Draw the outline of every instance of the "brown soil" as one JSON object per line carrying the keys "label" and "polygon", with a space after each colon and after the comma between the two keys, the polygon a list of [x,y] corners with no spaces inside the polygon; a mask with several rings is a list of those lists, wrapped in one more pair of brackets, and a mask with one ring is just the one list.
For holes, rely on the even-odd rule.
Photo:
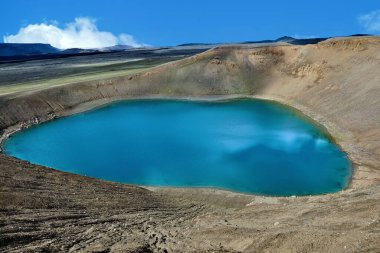
{"label": "brown soil", "polygon": [[276,100],[297,108],[325,126],[349,156],[356,167],[350,188],[338,193],[320,196],[277,198],[246,195],[211,189],[143,188],[108,182],[62,172],[36,165],[0,154],[0,251],[9,252],[244,252],[379,252],[380,240],[380,37],[360,37],[331,39],[315,45],[299,46],[282,45],[269,47],[221,47],[178,61],[166,64],[138,74],[106,80],[78,83],[25,93],[14,94],[0,97],[0,129],[5,136],[12,130],[83,110],[118,99],[152,96],[177,97],[207,97],[215,95],[224,96],[253,96]]}

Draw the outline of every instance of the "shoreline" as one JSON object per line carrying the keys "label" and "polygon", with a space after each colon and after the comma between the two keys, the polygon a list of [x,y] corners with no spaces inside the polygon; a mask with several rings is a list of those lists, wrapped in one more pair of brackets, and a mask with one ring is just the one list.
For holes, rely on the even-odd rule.
{"label": "shoreline", "polygon": [[[250,95],[232,94],[230,95],[189,96],[165,96],[159,95],[119,98],[110,98],[92,101],[80,104],[74,108],[65,111],[59,115],[51,115],[48,120],[41,121],[38,119],[31,120],[27,122],[23,122],[5,129],[0,136],[0,152],[7,156],[20,160],[23,160],[16,157],[10,156],[4,152],[4,145],[6,141],[10,136],[30,127],[56,119],[99,109],[114,103],[125,101],[158,99],[167,100],[196,101],[214,102],[241,99],[255,99],[281,104],[279,105],[288,107],[296,113],[310,121],[327,134],[327,138],[331,139],[346,155],[351,164],[350,168],[351,172],[349,181],[347,186],[341,190],[336,192],[313,195],[308,195],[296,196],[299,197],[305,197],[322,196],[341,193],[347,190],[356,189],[353,183],[356,170],[356,165],[352,158],[350,153],[337,140],[332,130],[335,131],[337,127],[325,120],[321,121],[317,121],[313,116],[317,116],[299,105],[297,106],[280,99],[268,96],[256,95]],[[224,192],[235,194],[242,196],[258,196],[268,198],[288,198],[291,196],[275,196],[255,194],[239,192],[227,189],[212,187],[181,187],[159,186],[150,186],[134,184],[122,183],[123,184],[157,190],[164,189],[189,189],[194,190]],[[57,169],[44,166],[50,169],[59,170]],[[323,118],[318,115],[319,120]],[[74,175],[80,175],[78,174],[70,173]],[[324,124],[329,123],[328,126]]]}
{"label": "shoreline", "polygon": [[0,134],[4,138],[20,129],[56,118],[67,116],[104,106],[109,103],[129,99],[179,99],[206,100],[242,98],[254,98],[270,100],[298,111],[328,131],[342,151],[347,154],[353,166],[350,186],[338,192],[320,195],[281,197],[269,197],[208,188],[178,188],[137,186],[92,178],[37,165],[0,153],[0,224],[0,240],[4,251],[79,252],[162,252],[264,252],[308,251],[313,252],[377,252],[380,247],[378,232],[380,227],[380,119],[377,115],[380,109],[379,90],[380,37],[367,37],[333,38],[314,45],[265,47],[255,48],[235,46],[217,48],[135,74],[102,80],[77,83],[9,96],[0,96]]}

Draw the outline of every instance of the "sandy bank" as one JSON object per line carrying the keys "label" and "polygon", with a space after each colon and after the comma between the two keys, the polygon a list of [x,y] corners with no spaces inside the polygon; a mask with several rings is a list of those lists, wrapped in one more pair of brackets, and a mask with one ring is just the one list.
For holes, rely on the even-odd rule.
{"label": "sandy bank", "polygon": [[166,64],[142,73],[107,80],[78,83],[36,91],[9,95],[0,97],[0,128],[2,132],[16,126],[26,126],[86,110],[115,100],[146,97],[199,98],[226,98],[245,96],[275,100],[298,109],[324,126],[348,154],[356,167],[351,188],[335,194],[297,198],[272,198],[249,196],[210,189],[192,189],[148,188],[152,191],[131,186],[117,184],[56,171],[5,156],[0,154],[1,186],[0,190],[1,218],[0,239],[5,249],[17,251],[36,249],[72,251],[102,251],[111,252],[136,251],[207,251],[250,252],[275,251],[340,252],[344,250],[354,252],[374,252],[379,248],[380,172],[380,71],[380,39],[376,37],[330,39],[316,45],[298,46],[285,45],[270,47],[221,47],[178,61]]}

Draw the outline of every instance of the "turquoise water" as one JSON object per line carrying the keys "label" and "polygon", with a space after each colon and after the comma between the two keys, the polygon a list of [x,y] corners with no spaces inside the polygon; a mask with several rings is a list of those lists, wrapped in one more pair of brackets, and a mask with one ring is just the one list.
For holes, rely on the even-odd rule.
{"label": "turquoise water", "polygon": [[351,174],[351,165],[345,154],[336,146],[318,126],[286,107],[276,103],[253,99],[241,99],[215,102],[202,102],[171,100],[138,100],[118,102],[98,109],[45,123],[20,132],[8,139],[4,147],[7,154],[39,164],[65,171],[113,181],[152,186],[215,187],[241,192],[281,196],[319,194],[339,191],[348,185]]}

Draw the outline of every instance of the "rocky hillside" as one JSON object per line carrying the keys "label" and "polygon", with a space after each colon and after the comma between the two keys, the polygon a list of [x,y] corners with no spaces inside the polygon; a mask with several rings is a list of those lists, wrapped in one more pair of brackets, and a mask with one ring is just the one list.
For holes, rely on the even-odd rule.
{"label": "rocky hillside", "polygon": [[77,106],[96,101],[101,103],[117,99],[146,96],[177,96],[246,95],[258,96],[278,100],[300,109],[326,126],[337,140],[350,155],[355,164],[359,165],[355,178],[373,182],[379,180],[379,172],[371,173],[374,177],[363,179],[361,173],[365,175],[376,168],[380,163],[380,133],[379,128],[380,120],[377,116],[380,107],[379,90],[380,75],[378,68],[380,61],[380,39],[376,37],[354,37],[330,39],[315,45],[297,46],[284,45],[267,47],[229,46],[219,47],[183,60],[165,64],[145,72],[129,76],[106,80],[71,84],[38,91],[7,96],[0,98],[2,116],[0,120],[0,128],[4,129],[18,123],[36,119],[43,120],[66,113]]}
{"label": "rocky hillside", "polygon": [[300,110],[325,126],[354,162],[354,176],[350,188],[342,192],[323,196],[288,198],[249,196],[216,190],[198,189],[164,189],[150,188],[154,192],[64,173],[34,165],[1,155],[0,164],[0,244],[5,251],[22,252],[26,251],[117,252],[129,251],[134,252],[287,252],[375,252],[379,247],[380,215],[380,87],[380,37],[359,37],[330,39],[313,45],[287,45],[267,46],[247,45],[218,47],[183,60],[168,63],[140,73],[106,80],[77,83],[39,90],[8,95],[0,97],[0,128],[5,134],[12,129],[84,110],[119,99],[151,96],[170,97],[250,96],[276,100],[290,105]]}

